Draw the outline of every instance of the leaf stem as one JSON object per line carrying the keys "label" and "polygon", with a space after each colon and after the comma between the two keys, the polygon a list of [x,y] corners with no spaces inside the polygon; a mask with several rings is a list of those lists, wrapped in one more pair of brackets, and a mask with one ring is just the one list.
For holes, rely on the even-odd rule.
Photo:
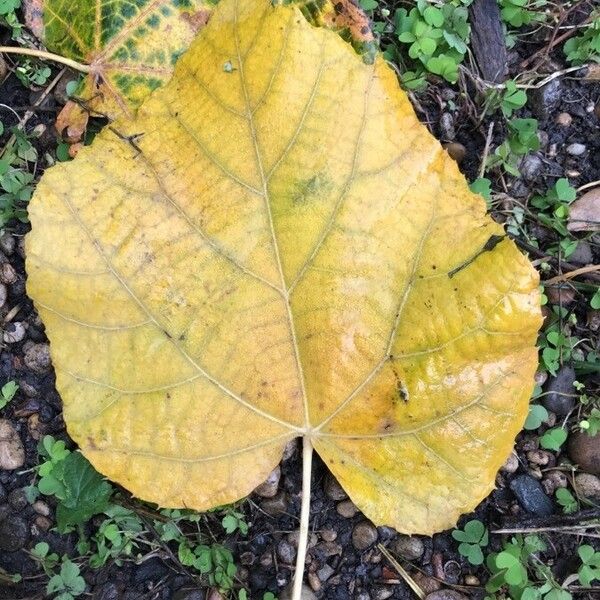
{"label": "leaf stem", "polygon": [[81,72],[86,73],[91,73],[91,67],[68,58],[48,52],[40,50],[27,48],[8,46],[0,46],[0,53],[25,55],[47,60],[62,64]]}
{"label": "leaf stem", "polygon": [[303,464],[300,521],[298,547],[295,569],[294,581],[291,600],[301,600],[302,588],[308,541],[310,508],[312,464],[313,449],[310,437],[306,435],[303,438]]}

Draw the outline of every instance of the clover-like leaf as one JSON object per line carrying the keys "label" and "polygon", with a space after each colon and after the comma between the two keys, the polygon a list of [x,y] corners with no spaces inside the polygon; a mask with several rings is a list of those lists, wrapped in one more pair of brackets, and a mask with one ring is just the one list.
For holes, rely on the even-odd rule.
{"label": "clover-like leaf", "polygon": [[430,533],[447,527],[489,493],[526,417],[536,363],[535,339],[540,320],[537,273],[487,213],[482,198],[472,193],[454,163],[416,117],[393,72],[380,57],[368,66],[339,35],[310,24],[295,6],[274,6],[267,0],[224,0],[176,68],[172,81],[145,101],[134,120],[121,120],[103,131],[75,160],[47,170],[29,207],[33,230],[27,240],[28,289],[46,325],[69,432],[98,470],[143,498],[164,506],[206,509],[243,498],[274,469],[287,442],[298,436],[314,447],[354,501],[371,520],[411,533]]}

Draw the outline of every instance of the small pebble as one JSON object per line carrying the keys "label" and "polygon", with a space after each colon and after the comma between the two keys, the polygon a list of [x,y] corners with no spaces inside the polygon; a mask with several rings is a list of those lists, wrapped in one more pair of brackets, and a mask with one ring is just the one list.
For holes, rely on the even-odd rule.
{"label": "small pebble", "polygon": [[454,119],[451,113],[446,112],[442,114],[440,120],[440,132],[443,139],[447,141],[451,141],[455,139],[455,134]]}
{"label": "small pebble", "polygon": [[4,232],[0,237],[0,249],[5,255],[9,256],[13,254],[15,250],[16,245],[15,238],[11,234]]}
{"label": "small pebble", "polygon": [[4,263],[0,264],[0,281],[5,284],[13,284],[17,281],[18,277],[16,271],[9,262]]}
{"label": "small pebble", "polygon": [[466,148],[461,144],[457,142],[452,142],[443,145],[445,149],[453,160],[458,163],[462,162],[466,155]]}
{"label": "small pebble", "polygon": [[582,240],[580,240],[577,244],[575,251],[570,254],[568,259],[569,261],[578,265],[585,265],[593,263],[594,259],[592,248],[590,244]]}
{"label": "small pebble", "polygon": [[17,343],[21,341],[25,338],[26,332],[26,324],[22,322],[9,322],[4,326],[3,337],[4,343],[8,344],[12,344]]}
{"label": "small pebble", "polygon": [[19,516],[13,514],[8,516],[0,522],[0,549],[9,552],[15,552],[25,546],[29,539],[29,530],[27,522]]}
{"label": "small pebble", "polygon": [[540,157],[536,154],[527,154],[521,160],[519,166],[519,170],[523,179],[530,182],[537,179],[543,168],[543,163]]}
{"label": "small pebble", "polygon": [[39,530],[44,531],[48,531],[52,527],[53,523],[48,517],[41,515],[37,515],[34,520],[34,524]]}
{"label": "small pebble", "polygon": [[375,544],[378,538],[378,533],[373,524],[367,521],[362,521],[355,526],[352,532],[352,543],[355,549],[360,551],[365,550]]}
{"label": "small pebble", "polygon": [[586,432],[574,432],[569,436],[568,443],[568,454],[573,463],[577,464],[581,470],[594,475],[600,475],[600,433],[590,437]]}
{"label": "small pebble", "polygon": [[574,369],[569,366],[562,366],[554,377],[551,377],[545,388],[545,394],[542,398],[542,403],[547,410],[551,411],[560,416],[565,416],[574,408],[577,403],[577,399],[573,385],[576,379],[576,375]]}
{"label": "small pebble", "polygon": [[411,574],[414,580],[419,586],[425,594],[430,594],[440,589],[441,588],[441,584],[436,578],[426,575],[420,571],[416,571],[418,572]]}
{"label": "small pebble", "polygon": [[600,328],[600,310],[594,309],[590,309],[587,313],[586,317],[586,321],[589,328],[593,331],[598,331]]}
{"label": "small pebble", "polygon": [[335,572],[335,571],[330,565],[326,563],[324,566],[317,571],[317,574],[320,581],[323,582],[327,581]]}
{"label": "small pebble", "polygon": [[539,482],[535,479],[528,475],[519,475],[510,481],[510,487],[522,507],[528,512],[540,516],[548,516],[554,513],[554,506],[552,500],[545,494],[543,489]]}
{"label": "small pebble", "polygon": [[332,474],[328,473],[325,478],[324,483],[324,490],[328,498],[335,501],[345,500],[348,496],[341,486]]}
{"label": "small pebble", "polygon": [[49,372],[51,368],[51,358],[48,344],[31,344],[24,353],[24,362],[26,367],[39,374],[45,374]]}
{"label": "small pebble", "polygon": [[5,285],[0,283],[0,308],[2,308],[6,303],[8,295],[7,289]]}
{"label": "small pebble", "polygon": [[466,575],[465,578],[465,584],[469,586],[478,586],[480,585],[480,581],[476,576],[472,575]]}
{"label": "small pebble", "polygon": [[566,149],[567,153],[573,156],[579,156],[585,153],[586,151],[586,147],[584,144],[578,143],[573,143],[569,145],[568,145]]}
{"label": "small pebble", "polygon": [[501,468],[502,471],[506,473],[513,473],[517,471],[519,467],[519,463],[517,455],[512,451],[505,463]]}
{"label": "small pebble", "polygon": [[25,453],[23,445],[19,435],[13,426],[11,422],[5,419],[0,419],[0,470],[13,470],[22,467],[25,461]]}
{"label": "small pebble", "polygon": [[571,115],[570,114],[565,112],[562,112],[557,115],[556,120],[556,124],[562,127],[568,127],[571,125],[572,121],[573,120]]}
{"label": "small pebble", "polygon": [[277,546],[277,555],[281,562],[285,564],[289,565],[293,564],[296,556],[296,550],[293,545],[286,540],[281,540]]}
{"label": "small pebble", "polygon": [[286,511],[287,507],[287,500],[286,496],[283,492],[279,492],[275,497],[266,499],[262,501],[260,505],[262,509],[268,514],[272,516],[276,516],[282,514]]}
{"label": "small pebble", "polygon": [[44,501],[38,500],[32,504],[32,506],[33,510],[37,513],[43,516],[49,516],[51,511],[50,512],[50,507]]}
{"label": "small pebble", "polygon": [[18,512],[22,511],[29,504],[25,490],[22,488],[17,488],[9,493],[8,497],[8,501],[15,511]]}
{"label": "small pebble", "polygon": [[413,536],[399,534],[397,538],[393,540],[390,546],[393,552],[397,554],[406,560],[415,560],[421,557],[425,550],[424,545],[421,539]]}
{"label": "small pebble", "polygon": [[280,466],[277,466],[269,475],[266,480],[255,489],[255,493],[260,496],[264,498],[270,498],[274,497],[277,493],[281,475],[281,471]]}
{"label": "small pebble", "polygon": [[336,510],[339,515],[345,518],[351,518],[358,514],[358,509],[349,499],[344,501],[340,502],[336,505]]}
{"label": "small pebble", "polygon": [[336,540],[337,536],[338,535],[336,531],[332,529],[325,529],[320,532],[320,534],[322,539],[327,542],[332,542]]}
{"label": "small pebble", "polygon": [[454,590],[448,589],[441,589],[431,593],[426,596],[425,600],[469,600],[468,597]]}
{"label": "small pebble", "polygon": [[562,488],[567,488],[568,482],[566,475],[561,471],[551,471],[544,475],[541,484],[545,492],[549,496],[554,496],[557,489]]}
{"label": "small pebble", "polygon": [[543,466],[547,466],[550,462],[554,462],[553,456],[550,452],[543,450],[537,450],[533,451],[529,451],[527,454],[527,459],[532,465]]}
{"label": "small pebble", "polygon": [[309,584],[311,588],[314,592],[319,592],[322,586],[321,582],[316,572],[309,572],[307,575],[307,579]]}
{"label": "small pebble", "polygon": [[[301,593],[300,600],[318,600],[315,594],[311,588],[305,584],[303,584],[301,589]],[[278,596],[279,600],[291,600],[292,596],[293,583],[292,583],[282,591]]]}
{"label": "small pebble", "polygon": [[595,475],[587,473],[581,473],[575,476],[575,487],[580,494],[586,498],[592,499],[596,499],[600,498],[600,479]]}
{"label": "small pebble", "polygon": [[391,586],[376,586],[372,591],[372,596],[373,600],[386,600],[391,597],[394,593],[394,588]]}

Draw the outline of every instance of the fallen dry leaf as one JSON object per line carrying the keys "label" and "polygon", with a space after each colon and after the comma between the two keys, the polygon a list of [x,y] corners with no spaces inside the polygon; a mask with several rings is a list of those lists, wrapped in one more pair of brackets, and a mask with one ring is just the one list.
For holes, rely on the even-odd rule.
{"label": "fallen dry leaf", "polygon": [[567,225],[568,231],[596,231],[600,230],[600,186],[590,190],[572,203],[569,207],[569,215]]}
{"label": "fallen dry leaf", "polygon": [[243,498],[274,470],[288,441],[300,435],[315,448],[353,500],[370,519],[408,533],[431,533],[448,527],[489,493],[525,419],[537,361],[535,342],[540,319],[537,273],[488,215],[482,198],[471,193],[456,164],[418,121],[393,72],[380,57],[367,66],[339,36],[310,24],[294,6],[273,7],[268,0],[224,0],[177,67],[172,81],[145,101],[134,120],[121,120],[103,131],[75,160],[47,170],[30,204],[32,231],[27,240],[28,289],[46,325],[69,432],[97,469],[138,496],[162,505],[205,509]]}

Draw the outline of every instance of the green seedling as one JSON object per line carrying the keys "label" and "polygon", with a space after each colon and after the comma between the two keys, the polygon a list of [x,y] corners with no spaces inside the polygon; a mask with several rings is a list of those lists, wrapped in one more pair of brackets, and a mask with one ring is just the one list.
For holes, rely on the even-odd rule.
{"label": "green seedling", "polygon": [[8,381],[0,390],[0,409],[3,409],[14,397],[19,388],[19,386],[13,381]]}
{"label": "green seedling", "polygon": [[[59,573],[52,576],[46,587],[46,593],[53,595],[54,600],[73,600],[74,598],[83,594],[86,586],[85,581],[81,576],[79,567],[64,556]],[[53,594],[57,594],[55,597]]]}
{"label": "green seedling", "polygon": [[547,450],[558,451],[567,439],[568,435],[567,431],[561,427],[557,427],[547,430],[540,439],[540,443],[541,447]]}
{"label": "green seedling", "polygon": [[578,548],[578,554],[582,562],[582,566],[578,569],[578,577],[581,584],[586,587],[590,587],[593,581],[600,580],[600,552],[595,551],[593,547],[589,545],[583,545]]}
{"label": "green seedling", "polygon": [[569,490],[565,488],[558,488],[555,493],[555,496],[558,504],[562,507],[563,513],[567,514],[576,513],[579,509],[579,503],[577,500]]}
{"label": "green seedling", "polygon": [[470,520],[465,525],[463,530],[455,529],[452,533],[452,537],[456,540],[460,542],[458,549],[459,553],[466,558],[473,565],[480,565],[484,563],[484,558],[482,548],[488,546],[489,538],[488,530],[480,520]]}
{"label": "green seedling", "polygon": [[529,430],[535,430],[539,428],[542,424],[542,423],[546,422],[549,416],[547,409],[543,406],[539,404],[530,404],[529,411],[527,418],[524,425],[524,429]]}

